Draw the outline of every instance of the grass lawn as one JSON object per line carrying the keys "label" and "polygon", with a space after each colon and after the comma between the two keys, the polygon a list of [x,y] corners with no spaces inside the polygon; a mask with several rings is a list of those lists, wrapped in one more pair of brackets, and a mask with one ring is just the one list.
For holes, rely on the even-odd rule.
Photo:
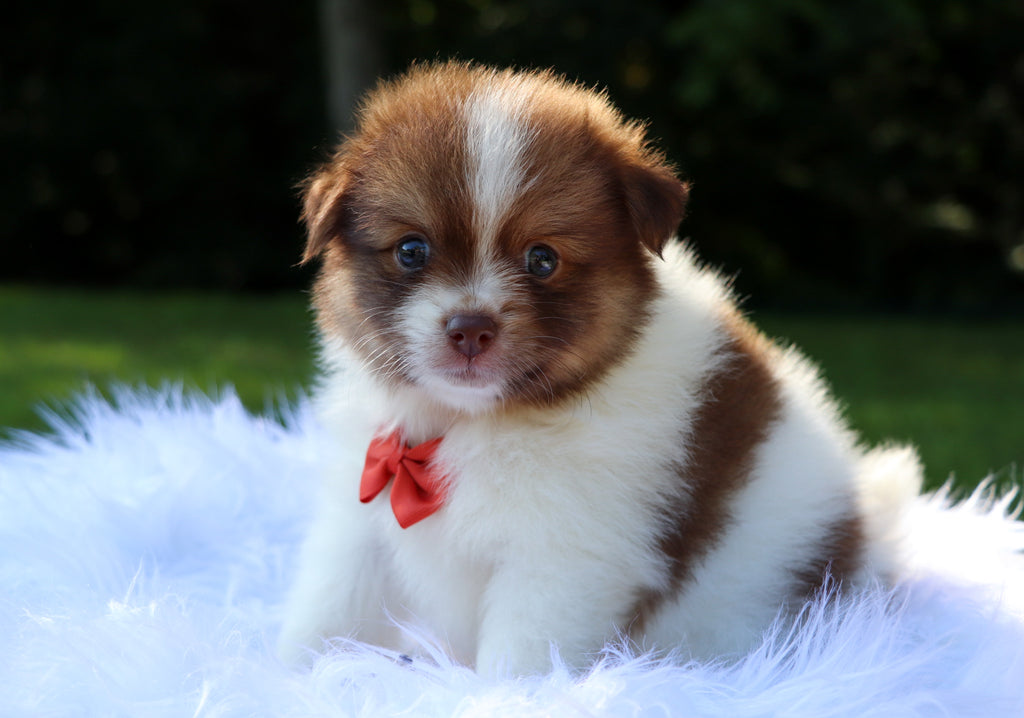
{"label": "grass lawn", "polygon": [[[171,379],[202,391],[233,384],[246,405],[259,412],[275,399],[295,396],[313,377],[311,325],[304,294],[244,297],[194,293],[176,294],[111,293],[0,287],[0,427],[45,428],[34,409],[41,403],[63,402],[89,383],[102,387],[117,382],[157,384]],[[793,341],[822,366],[854,427],[872,442],[891,438],[919,445],[933,487],[955,473],[959,484],[970,487],[991,470],[1019,479],[1024,460],[1024,322],[1006,320],[990,322],[868,317],[822,317],[758,314],[754,318],[769,334]]]}
{"label": "grass lawn", "polygon": [[753,317],[768,334],[791,341],[817,361],[843,405],[849,420],[866,441],[876,443],[889,439],[916,444],[924,461],[929,485],[939,486],[952,476],[960,487],[972,487],[988,473],[996,473],[999,480],[1021,480],[1024,466],[1024,321],[1006,319],[997,321],[930,319],[900,317],[757,316]]}
{"label": "grass lawn", "polygon": [[300,387],[308,386],[313,370],[311,321],[302,292],[286,296],[234,296],[193,293],[165,294],[42,290],[0,286],[0,426],[36,429],[45,427],[36,410],[41,403],[63,402],[91,382],[101,389],[113,383],[158,385],[168,381],[183,383],[187,387],[208,391],[231,383],[249,408],[259,411],[278,398],[295,397]]}

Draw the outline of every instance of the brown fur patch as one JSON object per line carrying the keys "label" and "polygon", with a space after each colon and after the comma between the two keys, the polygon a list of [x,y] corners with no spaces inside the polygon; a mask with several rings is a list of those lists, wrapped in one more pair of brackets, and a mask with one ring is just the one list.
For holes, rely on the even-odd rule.
{"label": "brown fur patch", "polygon": [[[629,353],[648,320],[647,310],[656,292],[644,231],[660,232],[665,242],[681,219],[686,189],[675,177],[665,190],[663,220],[657,229],[641,230],[634,221],[627,195],[647,184],[656,184],[668,170],[652,163],[637,133],[601,96],[571,85],[542,85],[525,118],[532,132],[530,145],[523,159],[527,190],[519,196],[499,236],[499,246],[510,262],[521,258],[530,246],[539,242],[556,250],[561,264],[555,274],[543,282],[530,282],[531,301],[539,320],[537,334],[548,338],[543,352],[547,357],[518,389],[525,395],[540,385],[552,389],[555,397],[577,395]],[[628,187],[623,179],[629,173],[637,188]],[[543,373],[543,382],[530,386]]]}
{"label": "brown fur patch", "polygon": [[826,577],[829,576],[838,582],[851,575],[861,566],[865,539],[861,517],[852,512],[833,524],[820,541],[817,558],[804,568],[794,571],[795,584],[793,588],[793,598],[801,601],[808,598],[821,588]]}
{"label": "brown fur patch", "polygon": [[305,261],[323,255],[323,266],[314,287],[314,303],[322,334],[342,338],[362,355],[380,376],[392,381],[405,380],[407,364],[399,350],[404,340],[394,330],[394,318],[401,309],[403,300],[423,278],[422,273],[406,273],[395,263],[393,248],[404,236],[417,232],[435,243],[445,242],[452,248],[447,257],[468,256],[470,202],[465,182],[464,119],[458,108],[473,87],[467,78],[456,74],[412,73],[404,80],[382,83],[366,100],[359,116],[358,132],[343,143],[332,159],[317,171],[307,185],[303,218],[309,227]]}
{"label": "brown fur patch", "polygon": [[738,316],[727,321],[728,339],[724,348],[728,358],[705,382],[703,393],[706,399],[698,410],[690,434],[684,438],[689,458],[681,462],[677,471],[685,491],[678,501],[666,508],[667,530],[661,539],[660,548],[668,559],[669,571],[667,586],[641,595],[635,607],[634,631],[642,632],[644,624],[668,597],[676,593],[728,528],[730,521],[730,500],[748,481],[756,449],[766,438],[781,409],[778,387],[770,369],[771,355],[776,350],[767,339]]}

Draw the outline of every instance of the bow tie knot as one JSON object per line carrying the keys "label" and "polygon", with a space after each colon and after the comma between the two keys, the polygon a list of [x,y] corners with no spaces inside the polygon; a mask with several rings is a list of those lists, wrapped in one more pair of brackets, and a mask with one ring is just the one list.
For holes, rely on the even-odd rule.
{"label": "bow tie knot", "polygon": [[390,497],[391,506],[399,525],[404,529],[431,515],[443,505],[445,497],[443,478],[438,476],[432,465],[433,456],[441,442],[441,437],[410,448],[405,443],[398,430],[385,437],[375,437],[371,442],[368,449],[360,486],[360,501],[366,504],[375,498],[392,482]]}

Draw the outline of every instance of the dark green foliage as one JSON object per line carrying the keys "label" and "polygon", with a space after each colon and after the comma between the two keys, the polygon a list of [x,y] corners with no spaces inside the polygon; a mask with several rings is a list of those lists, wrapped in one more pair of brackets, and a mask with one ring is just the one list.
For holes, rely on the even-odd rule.
{"label": "dark green foliage", "polygon": [[393,27],[406,30],[394,70],[409,57],[459,55],[501,64],[552,65],[588,83],[605,85],[628,112],[644,118],[695,187],[685,231],[712,262],[741,273],[737,286],[756,301],[805,306],[811,297],[829,304],[929,309],[1021,308],[1024,286],[1020,268],[1011,269],[1010,254],[1024,243],[1024,41],[1024,5],[996,0],[856,0],[840,3],[817,0],[739,0],[678,3],[517,0],[456,2],[394,1]]}
{"label": "dark green foliage", "polygon": [[0,149],[6,169],[0,181],[0,231],[4,244],[0,278],[158,286],[268,287],[300,281],[292,267],[300,250],[295,183],[302,178],[313,153],[313,144],[325,136],[313,8],[301,3],[185,2],[151,4],[128,2],[70,3],[38,0],[6,9],[2,32],[4,97],[0,105]]}
{"label": "dark green foliage", "polygon": [[[386,72],[398,71],[413,59],[460,57],[503,65],[552,66],[589,84],[605,86],[630,115],[642,117],[695,187],[685,231],[711,261],[738,275],[738,289],[761,303],[977,311],[1024,309],[1024,202],[1021,183],[1024,149],[1024,4],[1002,0],[742,0],[691,2],[551,0],[383,0],[373,5]],[[292,267],[302,244],[293,185],[334,140],[324,116],[315,4],[191,0],[170,5],[117,2],[67,4],[42,0],[4,13],[0,148],[7,170],[0,178],[0,278],[56,279],[124,284],[266,288],[302,284],[307,278]]]}

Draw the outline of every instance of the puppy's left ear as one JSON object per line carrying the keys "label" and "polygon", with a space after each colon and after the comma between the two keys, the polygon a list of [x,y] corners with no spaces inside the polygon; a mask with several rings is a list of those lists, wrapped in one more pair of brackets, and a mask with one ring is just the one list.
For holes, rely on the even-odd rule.
{"label": "puppy's left ear", "polygon": [[329,165],[308,179],[303,185],[303,211],[301,217],[307,228],[307,241],[300,264],[306,264],[318,257],[324,252],[332,239],[341,235],[345,204],[344,197],[350,181],[348,172],[340,167]]}
{"label": "puppy's left ear", "polygon": [[627,166],[624,171],[625,194],[629,212],[640,242],[652,252],[660,257],[667,242],[673,236],[684,216],[691,184],[679,180],[669,166],[659,159],[652,162]]}

